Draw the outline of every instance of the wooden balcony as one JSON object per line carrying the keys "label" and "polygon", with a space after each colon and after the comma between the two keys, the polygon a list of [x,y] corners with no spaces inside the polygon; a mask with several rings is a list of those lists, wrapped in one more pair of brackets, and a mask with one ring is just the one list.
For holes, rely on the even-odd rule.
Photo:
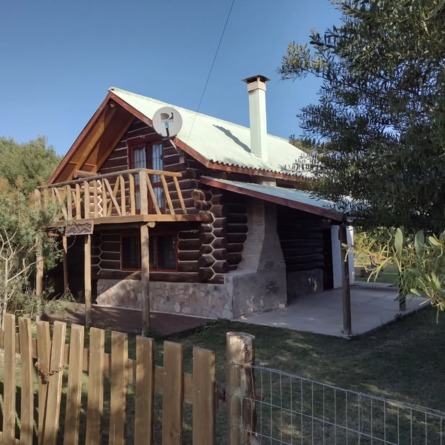
{"label": "wooden balcony", "polygon": [[51,206],[56,209],[51,226],[65,226],[76,222],[91,221],[95,224],[115,224],[136,222],[201,221],[206,219],[206,215],[202,213],[188,213],[179,183],[180,173],[142,169],[134,169],[115,173],[90,176],[84,178],[41,187],[36,190],[36,202],[39,207],[43,208]]}

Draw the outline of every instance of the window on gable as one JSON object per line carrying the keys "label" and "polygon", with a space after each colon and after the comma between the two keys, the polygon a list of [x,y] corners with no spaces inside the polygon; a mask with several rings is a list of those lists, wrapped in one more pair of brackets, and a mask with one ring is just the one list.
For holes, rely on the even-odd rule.
{"label": "window on gable", "polygon": [[[149,250],[150,270],[162,271],[163,270],[177,270],[177,248],[176,235],[150,235]],[[122,244],[121,251],[121,270],[137,270],[141,268],[140,247],[140,238],[137,236],[123,236],[121,239]]]}
{"label": "window on gable", "polygon": [[[163,147],[162,143],[153,143],[136,137],[136,139],[128,141],[129,155],[129,163],[130,169],[135,169],[144,168],[156,170],[164,170],[163,153]],[[150,177],[159,208],[163,208],[165,205],[164,192],[162,186],[160,175],[152,175]],[[139,178],[135,175],[136,197],[137,208],[140,208]]]}

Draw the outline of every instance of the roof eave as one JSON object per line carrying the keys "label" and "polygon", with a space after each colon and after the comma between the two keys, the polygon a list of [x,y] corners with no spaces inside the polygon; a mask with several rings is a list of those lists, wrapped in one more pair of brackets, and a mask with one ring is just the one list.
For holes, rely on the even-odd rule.
{"label": "roof eave", "polygon": [[316,207],[309,204],[290,200],[285,198],[274,196],[264,193],[240,187],[234,184],[229,184],[220,182],[212,178],[202,177],[198,180],[204,184],[213,187],[229,191],[259,199],[292,208],[313,214],[336,221],[343,221],[343,216],[340,212],[327,208]]}

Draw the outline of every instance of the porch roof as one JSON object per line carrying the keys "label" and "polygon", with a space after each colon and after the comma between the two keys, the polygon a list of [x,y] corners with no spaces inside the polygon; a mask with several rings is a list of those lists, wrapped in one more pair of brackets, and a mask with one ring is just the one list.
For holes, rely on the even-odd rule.
{"label": "porch roof", "polygon": [[293,208],[337,221],[341,221],[343,217],[342,213],[336,210],[333,202],[316,197],[308,192],[304,191],[263,184],[249,183],[202,176],[199,181],[209,186],[226,190],[267,201]]}

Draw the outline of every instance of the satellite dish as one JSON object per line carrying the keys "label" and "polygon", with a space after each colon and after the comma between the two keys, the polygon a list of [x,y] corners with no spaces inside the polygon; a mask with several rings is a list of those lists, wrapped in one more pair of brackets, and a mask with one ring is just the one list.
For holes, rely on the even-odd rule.
{"label": "satellite dish", "polygon": [[182,127],[182,118],[178,111],[171,107],[163,107],[157,110],[153,116],[153,126],[156,132],[166,138],[171,138],[177,135]]}

